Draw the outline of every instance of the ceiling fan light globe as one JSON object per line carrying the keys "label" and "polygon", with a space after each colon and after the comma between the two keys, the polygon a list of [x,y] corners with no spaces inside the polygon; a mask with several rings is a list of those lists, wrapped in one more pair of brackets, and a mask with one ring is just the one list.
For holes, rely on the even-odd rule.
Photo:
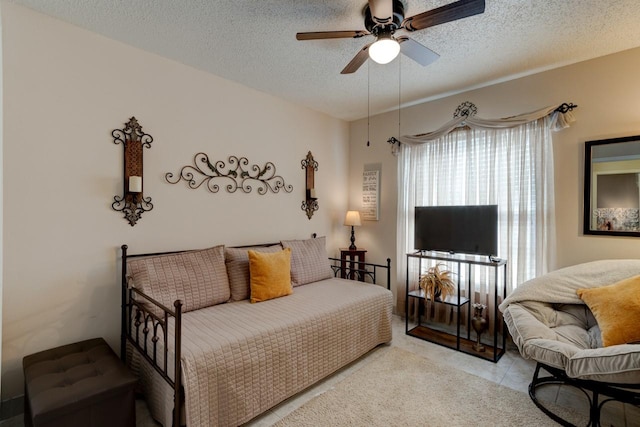
{"label": "ceiling fan light globe", "polygon": [[383,38],[378,40],[369,47],[369,55],[371,59],[380,64],[386,64],[390,62],[397,57],[400,51],[400,47],[399,43],[395,40],[391,38]]}

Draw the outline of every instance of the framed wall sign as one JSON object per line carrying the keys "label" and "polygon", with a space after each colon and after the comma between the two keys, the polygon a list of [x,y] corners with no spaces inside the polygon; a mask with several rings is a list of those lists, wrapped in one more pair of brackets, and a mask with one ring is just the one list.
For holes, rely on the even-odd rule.
{"label": "framed wall sign", "polygon": [[377,221],[379,218],[379,209],[380,177],[381,167],[380,163],[375,165],[365,165],[365,169],[363,173],[362,204],[362,219]]}

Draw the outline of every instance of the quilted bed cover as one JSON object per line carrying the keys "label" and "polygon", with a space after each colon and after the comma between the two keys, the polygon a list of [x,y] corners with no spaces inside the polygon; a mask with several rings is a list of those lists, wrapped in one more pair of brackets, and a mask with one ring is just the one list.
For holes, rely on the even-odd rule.
{"label": "quilted bed cover", "polygon": [[[313,384],[361,356],[378,345],[391,341],[392,293],[383,287],[344,279],[332,278],[294,288],[293,295],[251,305],[248,300],[218,305],[189,312],[183,315],[182,354],[183,383],[185,395],[185,415],[187,426],[234,426],[244,423],[289,397]],[[138,368],[152,416],[167,426],[171,426],[171,412],[173,408],[173,390],[143,360]],[[173,363],[173,354],[170,350],[169,363]]]}

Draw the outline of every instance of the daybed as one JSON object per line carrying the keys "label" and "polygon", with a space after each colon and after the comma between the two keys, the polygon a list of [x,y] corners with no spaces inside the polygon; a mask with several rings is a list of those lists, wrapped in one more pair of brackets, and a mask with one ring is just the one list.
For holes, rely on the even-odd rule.
{"label": "daybed", "polygon": [[[337,278],[339,267],[332,268],[326,252],[324,238],[242,248],[213,247],[205,250],[155,254],[128,255],[126,245],[122,247],[123,304],[122,319],[122,356],[139,376],[152,416],[167,426],[181,424],[192,426],[232,426],[242,424],[356,359],[378,345],[391,341],[392,294],[388,289],[367,283]],[[290,250],[291,268],[286,274],[293,284],[292,294],[252,304],[254,279],[254,253],[249,264],[249,249],[262,253],[282,253]],[[365,276],[376,278],[378,268],[386,268],[389,287],[389,259],[386,266],[370,264]]]}
{"label": "daybed", "polygon": [[[568,384],[590,392],[585,393],[590,400],[590,424],[599,426],[601,406],[611,399],[640,406],[640,260],[602,260],[569,267],[555,271],[521,284],[499,307],[514,341],[523,357],[535,360],[537,365],[532,382],[529,387],[529,394],[536,405],[557,422],[566,425],[571,425],[547,409],[536,397],[536,389],[546,384]],[[548,377],[539,377],[541,368],[550,373]],[[599,402],[599,395],[607,396]]]}

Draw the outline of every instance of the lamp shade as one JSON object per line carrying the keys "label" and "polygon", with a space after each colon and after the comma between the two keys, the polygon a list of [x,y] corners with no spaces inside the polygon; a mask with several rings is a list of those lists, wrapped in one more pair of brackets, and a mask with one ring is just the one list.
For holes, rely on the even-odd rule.
{"label": "lamp shade", "polygon": [[359,211],[348,211],[345,218],[344,225],[347,226],[361,226],[361,222],[360,215]]}

